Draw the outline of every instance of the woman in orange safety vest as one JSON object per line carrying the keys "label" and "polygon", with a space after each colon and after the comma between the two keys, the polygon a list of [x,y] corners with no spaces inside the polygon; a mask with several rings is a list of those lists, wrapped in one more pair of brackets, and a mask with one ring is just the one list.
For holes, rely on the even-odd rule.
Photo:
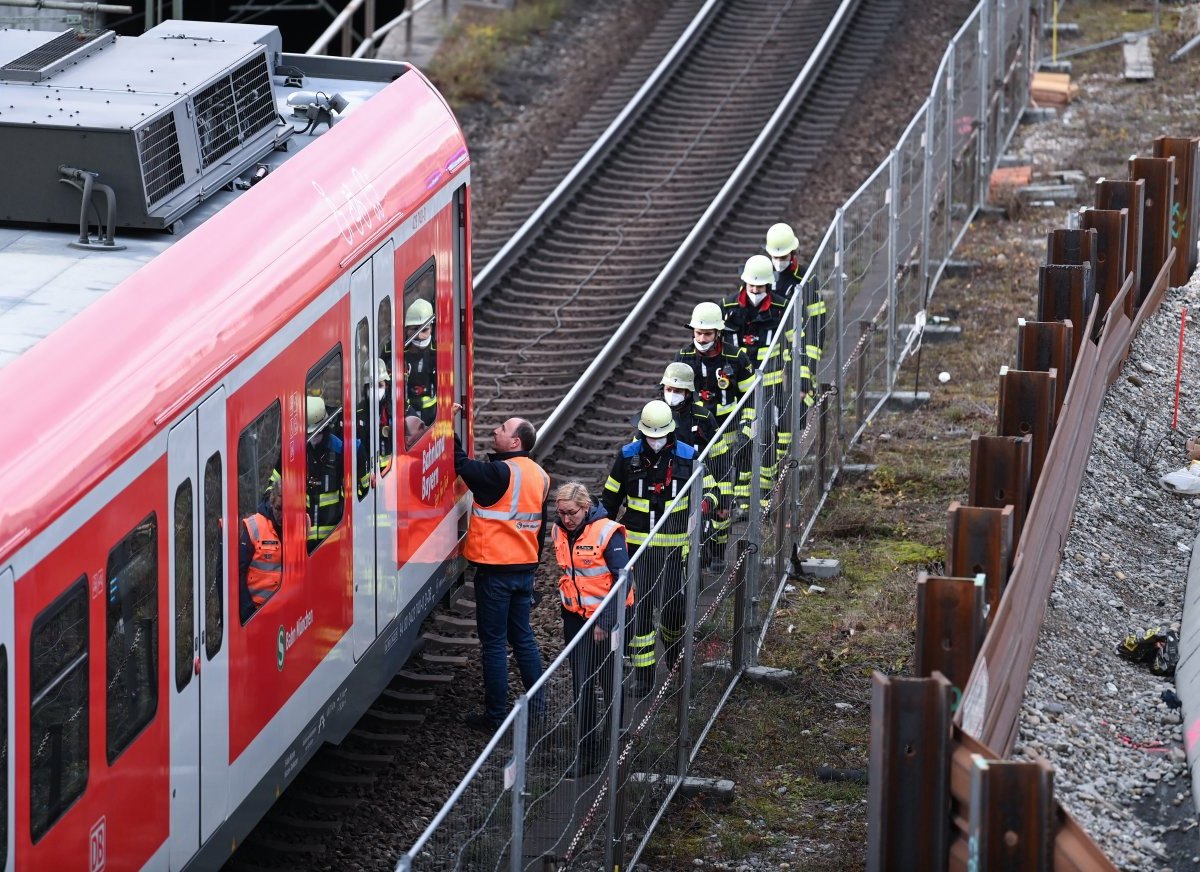
{"label": "woman in orange safety vest", "polygon": [[[597,716],[594,682],[598,678],[603,690],[606,708],[610,711],[613,704],[613,648],[608,637],[614,631],[617,609],[615,600],[601,611],[587,637],[576,638],[616,582],[628,559],[624,526],[608,518],[603,507],[593,505],[586,487],[578,481],[570,481],[556,491],[557,522],[551,531],[558,563],[563,573],[559,582],[565,645],[575,641],[570,654],[576,713],[579,725],[580,745],[571,777],[595,773],[602,765],[610,718]],[[626,614],[632,616],[633,587],[626,596]]]}

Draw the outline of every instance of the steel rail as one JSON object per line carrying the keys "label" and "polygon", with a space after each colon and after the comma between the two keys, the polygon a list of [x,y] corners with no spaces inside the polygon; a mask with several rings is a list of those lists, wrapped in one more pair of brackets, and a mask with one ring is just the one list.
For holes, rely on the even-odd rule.
{"label": "steel rail", "polygon": [[807,96],[843,35],[850,19],[862,0],[843,0],[814,50],[753,144],[724,185],[662,270],[564,398],[540,427],[534,454],[544,458],[554,447],[628,350],[646,324],[648,317],[662,302],[662,291],[673,282],[681,269],[693,261],[717,224],[735,203],[789,123],[797,106]]}
{"label": "steel rail", "polygon": [[596,171],[669,80],[696,41],[710,25],[723,0],[708,0],[655,69],[612,122],[551,193],[508,241],[475,276],[472,294],[474,303],[479,304],[490,292],[496,282],[531,245],[542,232],[545,226]]}

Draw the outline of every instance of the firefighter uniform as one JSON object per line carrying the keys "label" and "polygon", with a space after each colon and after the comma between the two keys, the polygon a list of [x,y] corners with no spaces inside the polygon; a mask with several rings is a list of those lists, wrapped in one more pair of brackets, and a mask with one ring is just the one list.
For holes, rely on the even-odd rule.
{"label": "firefighter uniform", "polygon": [[[773,278],[772,290],[786,300],[790,298],[801,284],[807,268],[800,261],[798,255],[799,242],[790,226],[785,223],[777,223],[767,230],[764,248],[772,260]],[[815,285],[803,287],[803,298],[799,301],[803,307],[801,327],[806,340],[805,353],[814,371],[821,358],[826,334],[827,307]]]}
{"label": "firefighter uniform", "polygon": [[406,403],[406,414],[416,414],[427,427],[433,425],[436,414],[436,347],[431,343],[427,348],[412,346],[406,347],[404,355]]}
{"label": "firefighter uniform", "polygon": [[[644,437],[621,448],[605,485],[601,503],[611,518],[624,506],[628,546],[633,551],[648,541],[648,533],[670,508],[667,522],[649,542],[648,552],[636,563],[635,576],[637,591],[634,631],[627,647],[635,670],[635,694],[644,695],[652,688],[656,661],[654,615],[655,608],[661,606],[660,624],[669,667],[674,665],[684,629],[686,606],[683,563],[689,543],[688,524],[689,498],[685,486],[692,473],[697,451],[691,446],[674,438],[674,419],[666,403],[655,400],[645,406],[639,427]],[[671,503],[682,494],[682,499],[672,508]],[[716,494],[706,494],[715,504]],[[655,450],[652,441],[661,445]]]}

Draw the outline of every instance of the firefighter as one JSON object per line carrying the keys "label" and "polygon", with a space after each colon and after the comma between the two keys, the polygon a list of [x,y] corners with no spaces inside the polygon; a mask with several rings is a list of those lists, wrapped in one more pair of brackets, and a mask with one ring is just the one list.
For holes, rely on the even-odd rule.
{"label": "firefighter", "polygon": [[[786,302],[770,290],[774,277],[771,260],[763,255],[754,255],[747,260],[741,276],[743,285],[722,303],[726,336],[746,350],[755,369],[763,375],[764,409],[759,411],[776,446],[774,451],[764,455],[760,469],[760,484],[765,491],[773,485],[780,460],[789,450],[792,435],[788,421],[789,407],[784,389],[785,367],[791,362],[794,331],[782,322]],[[811,403],[809,368],[806,363],[800,366],[796,401]],[[750,492],[750,472],[743,461],[739,466],[739,479],[734,494],[744,503]]]}
{"label": "firefighter", "polygon": [[378,358],[377,363],[377,376],[373,379],[369,369],[363,373],[361,391],[356,411],[358,437],[356,442],[358,490],[358,498],[362,498],[371,486],[372,472],[368,459],[370,454],[370,421],[368,415],[373,403],[378,410],[379,418],[379,439],[378,474],[384,474],[391,468],[393,445],[392,407],[390,386],[391,378],[384,358]]}
{"label": "firefighter", "polygon": [[308,523],[308,548],[309,554],[332,533],[342,517],[344,493],[342,483],[344,441],[335,433],[340,417],[337,413],[329,415],[322,397],[310,396],[306,399],[307,472],[306,483],[306,508]]}
{"label": "firefighter", "polygon": [[[693,341],[678,352],[676,362],[685,363],[692,369],[695,399],[714,413],[716,426],[719,430],[753,382],[754,373],[746,351],[723,339],[724,320],[718,303],[704,302],[695,306],[689,326],[693,329]],[[719,437],[720,445],[714,445],[710,460],[710,470],[717,482],[720,498],[719,507],[711,519],[711,534],[706,537],[702,562],[720,569],[732,522],[727,510],[732,501],[736,474],[731,467],[732,449],[736,440],[748,440],[754,409],[747,403],[737,421],[732,421]]]}
{"label": "firefighter", "polygon": [[433,335],[434,325],[434,311],[432,305],[424,299],[416,299],[407,309],[405,315],[405,337],[404,356],[407,414],[417,414],[426,425],[432,425],[436,414],[436,346]]}
{"label": "firefighter", "polygon": [[[786,300],[790,298],[801,283],[808,267],[799,260],[798,254],[799,242],[790,226],[785,223],[776,223],[768,229],[765,242],[765,249],[772,262],[774,279],[773,291]],[[814,369],[821,359],[826,330],[827,308],[814,283],[804,287],[802,321],[803,334],[806,340],[805,353],[809,360],[809,366]]]}
{"label": "firefighter", "polygon": [[[623,505],[628,545],[632,550],[648,542],[647,550],[635,566],[637,597],[634,631],[627,648],[635,669],[631,693],[642,697],[653,689],[656,660],[654,610],[661,605],[660,625],[669,669],[673,667],[679,652],[686,616],[686,603],[683,561],[688,549],[688,523],[689,501],[686,489],[697,453],[693,447],[675,438],[676,424],[670,407],[660,399],[646,403],[638,424],[642,437],[622,447],[604,487],[602,504],[609,517],[614,519]],[[649,542],[648,533],[669,510],[668,521]],[[716,505],[716,493],[705,493],[704,500],[711,505]],[[682,494],[682,499],[672,507],[673,500]]]}

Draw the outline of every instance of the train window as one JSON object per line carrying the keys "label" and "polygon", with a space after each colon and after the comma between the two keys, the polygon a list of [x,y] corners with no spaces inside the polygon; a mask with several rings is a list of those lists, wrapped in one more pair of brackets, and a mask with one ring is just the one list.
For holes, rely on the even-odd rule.
{"label": "train window", "polygon": [[394,396],[390,389],[394,373],[393,358],[393,322],[391,297],[387,296],[379,303],[377,317],[378,345],[382,369],[376,373],[376,391],[382,384],[384,398],[380,401],[379,414],[379,470],[381,476],[386,476],[392,467],[393,450]]}
{"label": "train window", "polygon": [[8,833],[7,829],[8,813],[8,721],[7,692],[8,678],[7,674],[8,662],[6,648],[0,644],[0,868],[6,868],[8,849]]}
{"label": "train window", "polygon": [[158,535],[156,514],[152,512],[134,527],[109,553],[106,570],[106,677],[107,758],[110,765],[153,718],[157,705],[158,559]]}
{"label": "train window", "polygon": [[205,647],[207,659],[211,660],[221,649],[223,638],[223,569],[224,550],[222,512],[222,476],[221,457],[219,452],[210,456],[206,463],[204,475],[204,503],[203,526],[205,605]]}
{"label": "train window", "polygon": [[307,409],[306,472],[307,549],[310,554],[331,534],[341,521],[344,510],[345,453],[343,439],[343,357],[340,344],[307,373],[305,388]]}
{"label": "train window", "polygon": [[36,843],[85,789],[88,778],[88,604],[86,576],[81,576],[72,586],[35,619],[31,637],[30,681],[31,695],[30,726],[30,781],[31,837]]}
{"label": "train window", "polygon": [[194,591],[193,490],[191,479],[186,479],[177,488],[174,504],[174,549],[175,569],[174,576],[175,598],[175,678],[177,691],[181,691],[189,684],[193,672],[195,595]]}
{"label": "train window", "polygon": [[370,343],[370,331],[367,319],[363,318],[358,323],[355,334],[355,361],[356,383],[360,392],[356,406],[356,477],[358,497],[360,501],[370,489],[371,423],[367,413],[372,402],[383,402],[382,398],[386,391],[376,399],[374,380],[371,364]]}
{"label": "train window", "polygon": [[437,370],[437,335],[435,318],[436,296],[436,267],[432,258],[404,284],[404,373],[405,401],[404,416],[406,449],[412,448],[432,425],[436,416]]}
{"label": "train window", "polygon": [[281,471],[281,404],[277,399],[240,432],[238,444],[239,569],[239,608],[242,625],[279,590],[282,580],[282,567],[285,544],[281,527],[283,498]]}

